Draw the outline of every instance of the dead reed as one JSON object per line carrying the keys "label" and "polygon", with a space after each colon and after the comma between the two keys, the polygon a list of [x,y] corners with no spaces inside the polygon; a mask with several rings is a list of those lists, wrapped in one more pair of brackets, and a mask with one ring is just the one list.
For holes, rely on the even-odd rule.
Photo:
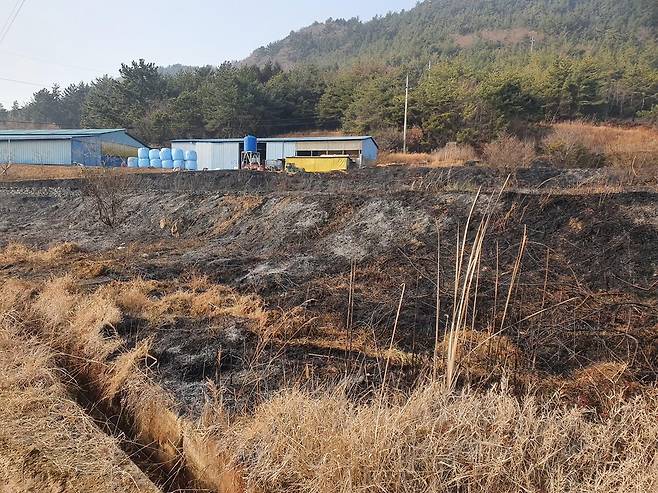
{"label": "dead reed", "polygon": [[519,400],[499,390],[483,394],[469,391],[446,395],[442,382],[425,386],[408,398],[391,398],[386,404],[356,405],[339,390],[312,395],[298,391],[284,392],[258,408],[254,415],[241,420],[227,432],[227,447],[245,467],[250,487],[273,492],[341,493],[394,491],[411,493],[468,491],[481,492],[584,492],[653,491],[658,485],[658,475],[656,451],[658,408],[656,395],[651,394],[627,403],[619,403],[602,423],[590,419],[585,411],[541,403],[531,396]]}

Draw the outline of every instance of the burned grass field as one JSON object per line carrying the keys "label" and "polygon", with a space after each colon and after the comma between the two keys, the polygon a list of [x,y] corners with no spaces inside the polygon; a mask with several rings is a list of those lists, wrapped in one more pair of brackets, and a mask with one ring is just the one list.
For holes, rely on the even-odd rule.
{"label": "burned grass field", "polygon": [[[3,358],[9,374],[28,365],[35,376],[3,379],[3,391],[21,400],[19,410],[3,413],[1,475],[16,490],[84,491],[90,475],[96,477],[98,492],[120,487],[119,478],[133,477],[137,491],[195,489],[228,492],[255,491],[650,491],[658,486],[656,381],[658,365],[658,202],[653,179],[628,181],[605,170],[520,170],[509,179],[501,172],[480,169],[434,170],[390,168],[329,177],[261,175],[250,173],[180,176],[134,176],[117,196],[118,215],[111,225],[99,221],[98,203],[80,179],[7,184],[0,187]],[[85,430],[66,436],[46,424],[43,408]],[[48,388],[61,405],[38,403],[33,387]],[[93,435],[101,438],[112,454],[99,454]],[[20,424],[8,416],[27,416]],[[75,445],[76,455],[62,452]]]}

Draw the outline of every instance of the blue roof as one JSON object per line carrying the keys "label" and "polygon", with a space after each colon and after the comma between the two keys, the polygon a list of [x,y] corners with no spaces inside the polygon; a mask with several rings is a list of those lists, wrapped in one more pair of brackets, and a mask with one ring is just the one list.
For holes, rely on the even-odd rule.
{"label": "blue roof", "polygon": [[146,146],[143,142],[129,133],[126,129],[117,128],[115,129],[51,129],[29,130],[0,130],[0,141],[15,140],[70,140],[75,138],[96,137],[111,134],[123,134],[134,141],[139,145]]}
{"label": "blue roof", "polygon": [[112,133],[121,132],[127,133],[125,129],[45,129],[41,130],[0,130],[0,139],[3,140],[10,138],[20,140],[51,140],[70,139],[78,137],[89,137]]}
{"label": "blue roof", "polygon": [[[373,137],[371,136],[328,136],[324,137],[297,137],[275,138],[258,138],[258,142],[270,143],[287,142],[309,142],[332,141],[357,141],[372,140],[377,145]],[[235,138],[229,138],[225,139],[189,139],[173,140],[172,143],[186,143],[202,142],[211,143],[241,143],[245,139]]]}

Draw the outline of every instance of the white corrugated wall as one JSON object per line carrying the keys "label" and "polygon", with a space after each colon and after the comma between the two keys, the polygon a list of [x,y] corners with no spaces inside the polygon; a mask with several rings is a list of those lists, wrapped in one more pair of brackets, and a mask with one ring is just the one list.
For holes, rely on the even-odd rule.
{"label": "white corrugated wall", "polygon": [[172,148],[178,148],[184,150],[182,151],[196,150],[196,143],[192,142],[175,142],[173,143],[172,144]]}
{"label": "white corrugated wall", "polygon": [[289,157],[294,157],[296,154],[296,142],[268,142],[266,149],[266,155],[268,160],[272,160],[283,159]]}
{"label": "white corrugated wall", "polygon": [[0,142],[0,161],[5,162],[10,162],[18,164],[42,164],[65,165],[71,164],[71,144],[69,140],[22,140],[10,141],[9,140]]}
{"label": "white corrugated wall", "polygon": [[17,164],[39,164],[62,165],[70,165],[72,161],[70,140],[4,140],[0,142],[0,162],[5,163],[9,162]]}
{"label": "white corrugated wall", "polygon": [[206,142],[199,142],[195,145],[198,156],[198,170],[235,170],[239,169],[240,162],[239,149],[239,143],[227,142],[222,143]]}

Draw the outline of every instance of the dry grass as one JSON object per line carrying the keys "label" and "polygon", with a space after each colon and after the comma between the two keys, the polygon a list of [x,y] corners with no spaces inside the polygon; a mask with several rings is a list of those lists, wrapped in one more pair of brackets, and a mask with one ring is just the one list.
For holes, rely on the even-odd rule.
{"label": "dry grass", "polygon": [[58,244],[46,250],[36,250],[20,243],[13,242],[6,245],[0,252],[0,265],[7,265],[25,262],[45,264],[47,265],[58,261],[70,255],[81,251],[80,247],[74,243],[66,243]]}
{"label": "dry grass", "polygon": [[114,301],[128,315],[145,320],[155,326],[170,322],[179,317],[189,317],[197,319],[212,320],[228,317],[237,317],[255,322],[258,327],[265,327],[269,315],[263,306],[262,300],[254,295],[243,295],[226,286],[210,284],[207,279],[195,277],[188,284],[189,289],[180,289],[169,293],[161,294],[165,287],[156,282],[137,279],[125,283],[117,282],[101,289],[104,293]]}
{"label": "dry grass", "polygon": [[440,149],[430,153],[382,153],[378,159],[378,165],[383,166],[396,165],[400,165],[428,167],[440,167],[461,166],[470,161],[478,161],[478,154],[472,146],[465,144],[458,144],[453,142]]}
{"label": "dry grass", "polygon": [[340,391],[311,395],[297,391],[284,392],[260,407],[253,416],[238,423],[228,434],[229,445],[236,457],[245,462],[250,486],[273,492],[339,493],[392,491],[413,493],[466,491],[479,492],[585,492],[654,491],[658,484],[658,457],[655,446],[658,435],[658,400],[655,394],[616,406],[604,422],[592,421],[585,411],[539,404],[531,395],[520,401],[497,390],[483,395],[469,392],[458,395],[445,395],[442,385],[435,384],[419,389],[411,397],[364,405],[354,404]]}
{"label": "dry grass", "polygon": [[[97,172],[103,169],[94,167],[86,168],[78,166],[35,165],[12,164],[5,173],[0,176],[0,182],[15,182],[20,181],[43,180],[75,179],[83,177],[83,170],[91,170],[91,172]],[[160,173],[167,172],[160,169],[147,169],[121,168],[121,172],[126,173]]]}
{"label": "dry grass", "polygon": [[[4,310],[0,332],[0,483],[0,491],[14,492],[27,491],[38,492],[81,491],[112,492],[116,491],[135,492],[154,492],[159,491],[119,448],[116,441],[98,429],[92,420],[68,395],[66,387],[60,381],[61,373],[56,367],[53,352],[34,339],[22,337],[16,333],[12,320]],[[4,285],[12,293],[8,298],[3,290],[5,302],[12,298],[17,299],[14,285]]]}
{"label": "dry grass", "polygon": [[380,153],[378,160],[378,165],[381,166],[399,165],[420,166],[428,166],[432,157],[430,153],[407,153],[407,154],[396,152],[398,153]]}
{"label": "dry grass", "polygon": [[483,157],[486,163],[495,167],[507,169],[513,169],[523,167],[528,167],[536,156],[533,143],[527,141],[523,141],[516,137],[507,134],[503,134],[496,140],[483,146]]}
{"label": "dry grass", "polygon": [[623,168],[640,168],[653,165],[658,165],[658,130],[646,127],[623,128],[605,125],[595,125],[581,121],[554,124],[551,129],[551,133],[542,141],[543,148],[557,160],[556,164],[567,167],[586,167],[599,166],[605,164],[617,166]]}
{"label": "dry grass", "polygon": [[[308,334],[298,334],[309,318],[301,311],[279,316],[265,309],[260,298],[241,294],[199,275],[186,279],[177,289],[168,284],[140,279],[113,283],[88,293],[71,276],[55,279],[40,287],[9,279],[0,289],[0,312],[8,320],[27,326],[57,351],[68,368],[94,383],[101,403],[130,418],[135,439],[157,450],[156,461],[172,468],[181,464],[205,485],[224,492],[243,492],[240,473],[245,475],[249,491],[288,492],[419,492],[487,491],[578,492],[654,491],[658,486],[658,427],[658,391],[645,388],[641,397],[628,402],[623,398],[631,382],[624,365],[613,363],[598,364],[574,373],[570,379],[556,379],[526,396],[509,389],[507,377],[515,369],[527,370],[529,364],[511,339],[502,335],[506,316],[489,332],[474,330],[472,313],[476,309],[481,248],[496,198],[478,212],[482,213],[474,239],[467,223],[458,239],[451,328],[446,336],[437,337],[437,352],[446,358],[435,366],[451,377],[426,382],[409,395],[381,386],[370,393],[371,401],[353,399],[345,385],[312,391],[286,390],[258,406],[254,413],[231,421],[222,406],[220,393],[210,402],[201,422],[192,423],[178,415],[176,403],[148,377],[149,339],[128,352],[114,330],[124,316],[138,317],[155,327],[185,317],[208,322],[232,316],[250,321],[263,340],[281,335],[301,342]],[[402,367],[411,357],[394,346],[371,348],[369,338],[356,334],[350,343],[354,349]],[[471,380],[498,382],[492,392],[454,391],[454,381],[462,375]],[[322,333],[328,348],[345,349],[345,331],[333,326]],[[512,295],[519,269],[517,265],[504,274],[510,288],[500,295],[501,304]],[[561,393],[583,406],[577,409],[562,405]],[[523,240],[517,258],[523,257]]]}
{"label": "dry grass", "polygon": [[[198,455],[197,446],[210,447],[214,443],[201,440],[191,426],[177,415],[175,401],[147,376],[143,370],[148,348],[148,340],[126,352],[123,340],[112,333],[113,327],[120,322],[123,314],[111,296],[117,292],[110,289],[100,289],[89,294],[82,292],[73,278],[68,276],[48,281],[38,293],[34,286],[29,286],[30,297],[21,296],[21,288],[28,287],[19,281],[7,280],[0,290],[0,306],[12,308],[0,315],[13,320],[21,320],[60,356],[60,361],[70,372],[89,384],[100,407],[129,421],[131,432],[137,441],[145,446],[153,457],[153,462],[173,477],[177,476],[179,468]],[[226,467],[226,461],[221,455],[208,460],[208,473],[200,469],[195,479],[201,487],[228,493],[240,492],[240,477],[234,470]],[[175,306],[182,306],[191,311],[194,305],[189,294],[185,297],[177,296],[166,301],[148,299],[147,305],[153,304],[158,316]],[[211,314],[237,309],[224,304],[213,308]],[[138,291],[149,284],[138,281],[133,289]],[[85,438],[79,446],[83,448],[87,445]],[[78,491],[94,491],[90,488]]]}
{"label": "dry grass", "polygon": [[444,147],[436,151],[431,154],[430,165],[433,167],[456,166],[460,166],[470,161],[477,161],[479,158],[477,153],[472,146],[465,144],[458,144],[453,142],[448,144]]}

